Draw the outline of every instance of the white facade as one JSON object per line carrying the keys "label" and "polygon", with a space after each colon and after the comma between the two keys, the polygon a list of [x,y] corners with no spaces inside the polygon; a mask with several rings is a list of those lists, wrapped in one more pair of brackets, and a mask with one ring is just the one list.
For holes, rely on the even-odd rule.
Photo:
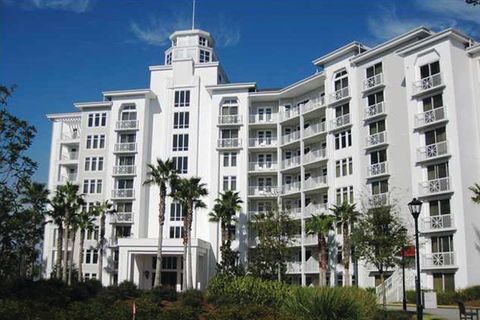
{"label": "white facade", "polygon": [[[184,176],[200,176],[210,191],[204,202],[211,209],[218,194],[227,188],[237,189],[244,200],[234,243],[245,262],[251,241],[248,236],[247,221],[249,216],[278,203],[302,224],[287,270],[291,281],[305,285],[318,282],[318,263],[316,259],[316,239],[305,234],[305,220],[342,200],[357,202],[359,207],[370,197],[389,203],[397,203],[407,228],[413,233],[413,222],[406,205],[415,196],[424,202],[420,225],[422,235],[420,251],[424,288],[461,288],[480,283],[480,217],[467,188],[480,180],[480,46],[456,30],[449,29],[435,34],[426,28],[418,28],[373,48],[354,42],[313,61],[320,72],[278,91],[258,91],[254,83],[229,83],[213,51],[214,42],[209,33],[199,30],[178,31],[171,36],[172,46],[165,52],[165,65],[150,67],[151,79],[149,89],[105,92],[103,102],[77,103],[78,113],[48,115],[53,124],[49,185],[50,190],[67,180],[75,181],[85,193],[87,203],[110,198],[115,204],[119,213],[107,218],[109,247],[104,258],[103,281],[105,285],[130,279],[146,290],[152,286],[158,229],[158,187],[144,185],[148,163],[174,156]],[[214,272],[219,256],[219,225],[208,221],[208,209],[197,211],[193,227],[194,282],[203,289]],[[179,236],[182,223],[175,206],[168,199],[165,227],[163,281],[180,289],[183,245]],[[333,232],[330,241],[330,285],[344,282],[342,266],[336,262],[341,247],[342,236]],[[54,226],[47,225],[44,252],[47,275],[51,270],[55,252]],[[358,284],[364,287],[375,286],[375,270],[360,261],[358,268]],[[84,265],[84,273],[97,275],[98,269],[93,259]],[[103,148],[87,148],[87,143],[99,143],[103,134]],[[97,241],[89,239],[85,249],[94,249]],[[98,170],[100,156],[103,164],[102,170]],[[101,180],[101,191],[97,187],[97,180]],[[97,171],[92,171],[94,157]]]}

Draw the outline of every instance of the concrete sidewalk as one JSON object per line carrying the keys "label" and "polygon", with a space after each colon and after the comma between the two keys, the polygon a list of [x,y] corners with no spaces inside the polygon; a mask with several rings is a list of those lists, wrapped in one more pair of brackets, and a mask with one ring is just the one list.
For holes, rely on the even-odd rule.
{"label": "concrete sidewalk", "polygon": [[[459,313],[458,308],[452,308],[454,307],[450,308],[442,308],[428,309],[424,309],[424,313],[427,314],[434,315],[446,320],[458,320],[459,318]],[[399,305],[388,305],[387,308],[393,310],[401,310],[403,306]],[[416,310],[414,305],[408,305],[407,308],[408,311],[414,311]]]}

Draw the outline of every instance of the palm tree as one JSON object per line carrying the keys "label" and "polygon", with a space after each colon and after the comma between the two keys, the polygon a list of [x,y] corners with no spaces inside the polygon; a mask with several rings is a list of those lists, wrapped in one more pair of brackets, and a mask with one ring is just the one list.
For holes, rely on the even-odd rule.
{"label": "palm tree", "polygon": [[157,159],[156,165],[152,164],[147,165],[150,170],[148,173],[149,178],[143,184],[156,184],[159,188],[159,211],[158,218],[159,222],[158,241],[157,248],[156,269],[155,274],[154,287],[157,287],[161,285],[161,273],[162,255],[163,233],[165,218],[165,211],[167,192],[167,187],[172,186],[178,177],[176,172],[174,163],[169,159],[162,161],[161,159]]}
{"label": "palm tree", "polygon": [[80,232],[80,239],[78,257],[78,280],[80,283],[83,279],[83,260],[84,254],[83,256],[85,237],[86,232],[93,232],[95,228],[95,216],[93,211],[89,210],[82,210],[77,218],[77,225]]}
{"label": "palm tree", "polygon": [[327,268],[328,262],[327,245],[327,241],[326,237],[328,236],[330,230],[332,230],[335,219],[335,217],[331,215],[313,215],[306,225],[306,229],[309,234],[314,234],[318,236],[317,244],[318,250],[319,276],[319,286],[326,286]]}
{"label": "palm tree", "polygon": [[62,275],[62,257],[63,249],[64,221],[66,214],[66,205],[64,200],[65,198],[63,194],[63,188],[60,186],[58,186],[54,196],[50,201],[51,208],[47,214],[52,218],[52,222],[58,227],[57,232],[56,245],[56,249],[55,276],[58,279],[60,279]]}
{"label": "palm tree", "polygon": [[350,286],[350,267],[351,247],[352,249],[350,230],[352,229],[351,227],[358,219],[358,214],[355,210],[355,204],[349,204],[346,200],[340,205],[334,205],[330,210],[334,213],[337,222],[341,224],[342,228],[343,238],[343,254],[344,278],[344,282],[345,286]]}
{"label": "palm tree", "polygon": [[473,196],[471,198],[472,201],[477,204],[480,204],[480,184],[476,183],[473,186],[469,187],[469,190],[473,192]]}
{"label": "palm tree", "polygon": [[[183,236],[184,248],[184,262],[185,260],[185,251],[187,252],[186,257],[188,261],[188,280],[186,284],[187,289],[193,288],[192,262],[191,249],[191,233],[194,210],[200,208],[204,208],[206,207],[205,203],[200,199],[208,194],[205,183],[201,183],[201,178],[196,177],[192,177],[187,179],[179,179],[175,185],[173,196],[175,200],[179,201],[185,209],[184,226]],[[185,278],[185,266],[184,269],[184,280]]]}
{"label": "palm tree", "polygon": [[96,202],[92,210],[95,216],[100,217],[99,236],[99,241],[98,245],[99,249],[98,256],[98,280],[102,283],[103,265],[103,257],[106,239],[105,241],[105,224],[106,216],[114,213],[117,211],[113,207],[112,203],[107,200],[103,202]]}

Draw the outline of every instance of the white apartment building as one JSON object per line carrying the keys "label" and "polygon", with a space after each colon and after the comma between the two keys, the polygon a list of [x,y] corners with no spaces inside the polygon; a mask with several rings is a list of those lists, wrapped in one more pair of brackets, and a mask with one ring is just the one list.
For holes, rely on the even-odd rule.
{"label": "white apartment building", "polygon": [[[288,265],[288,276],[292,282],[306,285],[318,283],[317,239],[305,233],[305,222],[312,215],[328,211],[332,204],[346,201],[359,203],[372,196],[386,204],[395,202],[409,231],[413,234],[413,222],[406,204],[415,196],[424,202],[420,220],[422,287],[428,289],[451,289],[480,284],[480,209],[473,204],[467,188],[480,180],[480,45],[455,29],[435,33],[421,26],[371,49],[355,41],[312,61],[317,70],[314,74],[283,89],[272,91],[258,90],[255,83],[230,83],[214,52],[214,41],[209,33],[201,30],[176,31],[171,36],[171,47],[166,50],[164,64],[150,67],[150,86],[146,89],[103,92],[103,101],[76,103],[79,112],[47,115],[53,124],[49,178],[50,190],[67,181],[78,183],[88,203],[108,199],[114,203],[118,212],[107,219],[108,248],[104,257],[102,281],[105,285],[131,280],[144,289],[151,288],[154,278],[158,223],[158,187],[144,185],[148,164],[160,159],[173,158],[181,176],[200,176],[210,191],[205,201],[209,209],[198,210],[193,225],[194,281],[199,288],[205,288],[219,258],[219,226],[209,221],[208,215],[219,192],[230,189],[239,191],[244,201],[233,245],[240,251],[242,261],[246,261],[250,242],[247,225],[248,217],[271,207],[276,203],[301,222]],[[182,215],[179,205],[168,199],[163,247],[162,282],[181,288],[183,246],[181,237]],[[341,285],[344,281],[341,263],[342,235],[339,229],[331,233],[329,256],[329,285]],[[83,269],[87,277],[97,277],[97,244],[94,233],[88,236]],[[55,226],[48,224],[45,232],[44,255],[47,277],[51,272],[55,256]],[[358,262],[358,272],[350,272],[361,287],[378,285],[377,271],[366,263]],[[392,288],[389,295],[395,295],[399,279],[397,270],[391,278]],[[408,272],[407,284],[413,288],[413,272]]]}

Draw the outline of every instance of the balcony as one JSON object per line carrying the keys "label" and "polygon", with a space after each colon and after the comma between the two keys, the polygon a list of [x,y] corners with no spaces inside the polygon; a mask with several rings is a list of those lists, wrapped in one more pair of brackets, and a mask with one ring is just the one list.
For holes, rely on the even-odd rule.
{"label": "balcony", "polygon": [[282,114],[282,121],[284,121],[293,118],[297,116],[299,116],[300,112],[300,108],[296,106],[289,109],[284,110]]}
{"label": "balcony", "polygon": [[424,93],[429,91],[432,89],[438,88],[442,86],[443,84],[441,73],[438,73],[422,79],[413,83],[413,94],[415,95]]}
{"label": "balcony", "polygon": [[278,167],[277,161],[263,161],[261,162],[257,161],[252,161],[254,162],[249,162],[249,171],[254,172],[268,172],[275,171],[279,168]]}
{"label": "balcony", "polygon": [[439,252],[435,253],[427,254],[422,255],[422,269],[439,269],[456,268],[456,261],[455,252]]}
{"label": "balcony", "polygon": [[114,151],[117,152],[136,152],[137,150],[137,143],[133,142],[126,142],[124,143],[116,143],[114,146]]}
{"label": "balcony", "polygon": [[369,165],[367,168],[367,176],[368,178],[372,178],[388,174],[388,163],[386,162],[380,162],[382,163],[377,163]]}
{"label": "balcony", "polygon": [[300,131],[294,131],[290,133],[282,136],[282,144],[285,144],[290,143],[296,141],[300,139]]}
{"label": "balcony", "polygon": [[304,245],[317,245],[318,243],[318,239],[317,235],[306,235],[303,240]]}
{"label": "balcony", "polygon": [[331,124],[330,129],[333,130],[339,129],[350,124],[351,123],[350,118],[350,114],[345,114],[331,121]]}
{"label": "balcony", "polygon": [[447,215],[440,215],[423,218],[423,225],[422,232],[425,233],[440,232],[445,231],[452,230],[455,228],[454,223],[454,219],[453,215],[449,214]]}
{"label": "balcony", "polygon": [[301,273],[302,265],[303,264],[299,261],[289,261],[291,262],[287,262],[286,266],[287,268],[286,272],[289,274]]}
{"label": "balcony", "polygon": [[445,121],[447,120],[445,107],[439,107],[441,108],[437,108],[420,113],[415,115],[415,127],[418,128],[434,124]]}
{"label": "balcony", "polygon": [[368,207],[373,208],[379,207],[386,206],[390,204],[389,195],[388,191],[383,193],[380,193],[371,195],[368,199]]}
{"label": "balcony", "polygon": [[241,115],[220,115],[218,118],[218,124],[221,125],[238,125],[242,123],[242,119]]}
{"label": "balcony", "polygon": [[297,182],[294,182],[283,184],[282,189],[282,194],[286,194],[295,193],[300,191],[300,182],[296,181]]}
{"label": "balcony", "polygon": [[132,223],[133,221],[133,213],[131,212],[116,212],[112,217],[111,223]]}
{"label": "balcony", "polygon": [[445,178],[434,179],[426,181],[423,182],[419,184],[420,193],[423,197],[424,196],[434,195],[451,191],[450,181],[449,177],[445,177]]}
{"label": "balcony", "polygon": [[63,132],[61,135],[61,140],[65,142],[79,142],[80,138],[80,133],[77,131],[73,131],[71,132]]}
{"label": "balcony", "polygon": [[61,155],[60,160],[63,161],[77,161],[79,156],[78,152],[69,152]]}
{"label": "balcony", "polygon": [[326,159],[326,148],[320,148],[322,149],[311,150],[303,156],[303,158],[304,164],[311,163],[317,161],[321,161]]}
{"label": "balcony", "polygon": [[363,87],[363,91],[367,91],[374,88],[379,86],[383,84],[383,73],[382,73],[375,75],[364,80]]}
{"label": "balcony", "polygon": [[314,215],[319,215],[323,213],[327,213],[329,210],[329,205],[326,203],[317,204],[313,204],[311,203],[305,207],[304,214],[305,212],[305,217],[308,218]]}
{"label": "balcony", "polygon": [[290,158],[282,160],[282,169],[287,169],[298,166],[298,164],[299,166],[301,161],[300,156],[295,156]]}
{"label": "balcony", "polygon": [[71,183],[76,183],[78,179],[78,174],[76,173],[65,173],[67,174],[62,174],[59,178],[58,182],[61,184],[64,184],[68,182]]}
{"label": "balcony", "polygon": [[320,123],[316,123],[309,126],[304,130],[304,138],[308,138],[309,137],[317,134],[326,132],[326,123],[324,122],[318,122]]}
{"label": "balcony", "polygon": [[443,141],[437,143],[431,144],[424,147],[421,147],[417,149],[417,161],[420,161],[419,162],[438,158],[449,155],[448,148],[448,143],[447,141]]}
{"label": "balcony", "polygon": [[291,208],[286,208],[284,211],[293,219],[300,219],[302,215],[301,212],[301,208],[299,207],[293,207]]}
{"label": "balcony", "polygon": [[249,196],[268,197],[275,197],[279,194],[278,193],[277,187],[269,186],[249,186],[248,189],[248,194]]}
{"label": "balcony", "polygon": [[119,165],[113,167],[113,175],[134,175],[136,172],[136,166],[134,165]]}
{"label": "balcony", "polygon": [[249,117],[249,123],[252,124],[275,124],[277,121],[277,114],[250,114]]}
{"label": "balcony", "polygon": [[135,194],[134,189],[116,189],[112,190],[112,198],[115,199],[130,199],[134,198]]}
{"label": "balcony", "polygon": [[116,122],[116,130],[135,130],[139,128],[139,121],[137,120],[120,120]]}
{"label": "balcony", "polygon": [[364,111],[364,120],[368,120],[374,118],[378,116],[385,115],[385,106],[384,102],[379,102],[379,103],[366,107]]}
{"label": "balcony", "polygon": [[317,177],[312,176],[305,180],[304,183],[304,189],[314,189],[326,187],[328,186],[327,183],[327,176],[322,176],[324,175],[320,176],[315,176]]}
{"label": "balcony", "polygon": [[331,103],[335,103],[335,102],[343,100],[345,98],[349,97],[349,87],[345,87],[345,88],[340,89],[331,94]]}
{"label": "balcony", "polygon": [[319,97],[321,98],[311,100],[307,103],[302,106],[302,111],[303,113],[307,113],[311,111],[325,107],[325,97]]}
{"label": "balcony", "polygon": [[366,148],[369,148],[385,144],[387,143],[387,134],[384,130],[383,132],[376,133],[366,137]]}
{"label": "balcony", "polygon": [[217,146],[217,148],[222,149],[241,148],[242,143],[241,139],[237,138],[225,138],[223,139],[218,139]]}
{"label": "balcony", "polygon": [[249,141],[249,147],[276,147],[277,145],[277,138],[275,137],[269,137],[265,138],[250,138]]}

